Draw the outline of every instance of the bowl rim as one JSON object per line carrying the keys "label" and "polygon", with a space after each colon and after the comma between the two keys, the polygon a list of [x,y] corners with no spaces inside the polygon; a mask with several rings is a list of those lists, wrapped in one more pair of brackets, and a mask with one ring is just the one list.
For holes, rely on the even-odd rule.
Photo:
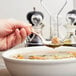
{"label": "bowl rim", "polygon": [[[20,49],[18,50],[22,49],[35,48],[42,48],[44,46],[40,47],[42,46],[38,47],[40,46],[36,47],[28,47],[24,48],[12,49],[5,51],[2,55],[3,60],[4,59],[5,62],[6,60],[13,63],[13,62],[16,63],[31,63],[35,64],[33,63],[40,64],[42,63],[43,64],[47,63],[45,64],[53,64],[66,63],[70,63],[68,62],[72,63],[70,62],[76,62],[76,58],[70,58],[64,59],[52,60],[37,60],[25,59],[18,59],[6,57],[5,54],[10,52],[13,51],[17,50]],[[74,49],[76,49],[75,47]],[[46,48],[47,50],[47,47]]]}

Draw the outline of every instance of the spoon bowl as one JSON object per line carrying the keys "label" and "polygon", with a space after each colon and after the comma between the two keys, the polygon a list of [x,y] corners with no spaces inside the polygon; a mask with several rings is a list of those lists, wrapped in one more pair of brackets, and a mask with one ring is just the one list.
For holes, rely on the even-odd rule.
{"label": "spoon bowl", "polygon": [[51,48],[56,48],[62,46],[76,46],[76,44],[63,44],[65,43],[61,41],[61,42],[57,44],[53,44],[50,39],[50,41],[47,41],[41,36],[42,35],[37,33],[33,30],[32,32],[38,36],[42,41],[43,45]]}
{"label": "spoon bowl", "polygon": [[62,46],[62,44],[45,44],[45,46],[53,48],[56,48]]}
{"label": "spoon bowl", "polygon": [[58,44],[53,44],[50,39],[50,41],[46,41],[42,36],[34,31],[32,32],[37,35],[42,41],[43,45],[51,48],[54,48],[62,46],[64,44],[62,42]]}

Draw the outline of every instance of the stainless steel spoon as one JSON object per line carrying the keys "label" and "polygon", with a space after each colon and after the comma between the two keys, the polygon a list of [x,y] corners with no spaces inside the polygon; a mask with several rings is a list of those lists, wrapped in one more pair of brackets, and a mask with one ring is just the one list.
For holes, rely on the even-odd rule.
{"label": "stainless steel spoon", "polygon": [[51,43],[51,39],[50,41],[46,41],[41,35],[41,34],[36,33],[33,29],[32,32],[32,33],[36,34],[42,41],[43,45],[51,48],[55,48],[58,47],[63,46],[63,43],[57,44],[55,44]]}

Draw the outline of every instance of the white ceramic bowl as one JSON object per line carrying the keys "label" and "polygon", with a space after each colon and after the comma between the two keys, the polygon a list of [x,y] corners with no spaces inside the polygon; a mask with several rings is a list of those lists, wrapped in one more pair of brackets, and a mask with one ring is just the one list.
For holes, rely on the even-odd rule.
{"label": "white ceramic bowl", "polygon": [[13,76],[76,76],[76,58],[63,59],[53,60],[33,60],[27,59],[21,60],[12,58],[11,56],[15,55],[16,54],[24,54],[22,55],[28,54],[26,55],[31,54],[46,54],[46,53],[54,50],[57,51],[66,51],[64,50],[69,51],[76,51],[76,48],[72,47],[60,47],[56,49],[52,49],[47,47],[28,47],[26,48],[22,48],[10,50],[3,53],[3,55],[2,55],[5,62],[6,66],[8,70],[11,74]]}

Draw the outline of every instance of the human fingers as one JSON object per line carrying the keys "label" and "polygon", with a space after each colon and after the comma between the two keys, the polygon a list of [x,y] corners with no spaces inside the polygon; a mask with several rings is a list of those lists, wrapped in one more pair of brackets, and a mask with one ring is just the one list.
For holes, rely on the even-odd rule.
{"label": "human fingers", "polygon": [[27,36],[26,30],[23,28],[20,30],[21,38],[22,38],[21,42],[23,42]]}
{"label": "human fingers", "polygon": [[14,21],[9,24],[12,26],[13,32],[16,28],[17,29],[21,30],[19,29],[24,28],[26,31],[28,36],[29,35],[30,35],[32,31],[32,25],[28,24],[24,24],[26,23],[22,21]]}
{"label": "human fingers", "polygon": [[32,27],[33,26],[29,25],[24,28],[26,31],[27,35],[30,35],[32,32]]}
{"label": "human fingers", "polygon": [[[19,29],[16,29],[15,32],[12,33],[13,33],[5,37],[6,40],[4,44],[6,44],[6,47],[2,47],[2,48],[4,50],[4,49],[8,49],[13,47],[21,43],[24,37],[23,37],[23,35],[21,34],[21,32],[24,33],[25,31],[21,30],[21,32],[20,31]],[[23,32],[22,32],[23,31]],[[23,37],[23,38],[22,37]]]}
{"label": "human fingers", "polygon": [[[11,19],[7,21],[8,26],[11,27],[10,30],[11,28],[13,33],[16,29],[22,30],[20,29],[23,28],[26,30],[27,35],[30,35],[31,33],[32,25],[28,24],[27,25],[24,21],[12,20]],[[9,28],[8,27],[8,29],[9,29]]]}
{"label": "human fingers", "polygon": [[15,33],[14,33],[10,34],[10,35],[6,37],[6,41],[7,49],[12,48],[14,45],[15,47],[15,40],[16,36],[15,38]]}
{"label": "human fingers", "polygon": [[0,51],[2,51],[6,49],[7,49],[6,40],[6,38],[2,38],[4,37],[0,38]]}
{"label": "human fingers", "polygon": [[15,43],[15,34],[13,32],[11,35],[4,37],[0,38],[0,51],[6,50],[13,47]]}
{"label": "human fingers", "polygon": [[15,45],[19,44],[20,43],[21,43],[22,38],[21,37],[19,29],[16,29],[15,32],[15,37],[16,35],[15,41]]}

